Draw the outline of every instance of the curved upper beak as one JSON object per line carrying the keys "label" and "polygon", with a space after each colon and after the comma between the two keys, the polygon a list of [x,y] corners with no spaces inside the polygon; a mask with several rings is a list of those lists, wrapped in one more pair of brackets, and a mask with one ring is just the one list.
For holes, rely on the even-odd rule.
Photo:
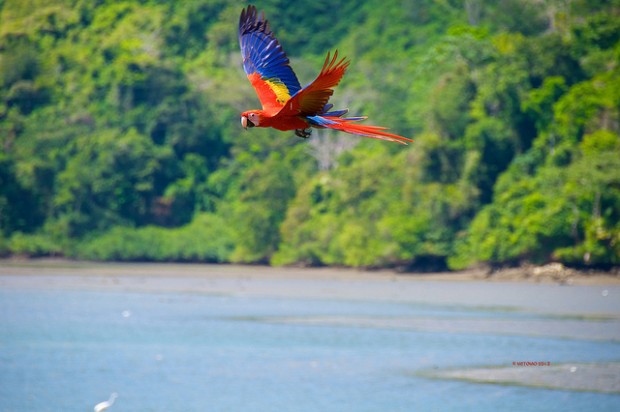
{"label": "curved upper beak", "polygon": [[250,120],[245,116],[242,116],[241,119],[241,123],[244,128],[245,129],[255,127],[256,125]]}

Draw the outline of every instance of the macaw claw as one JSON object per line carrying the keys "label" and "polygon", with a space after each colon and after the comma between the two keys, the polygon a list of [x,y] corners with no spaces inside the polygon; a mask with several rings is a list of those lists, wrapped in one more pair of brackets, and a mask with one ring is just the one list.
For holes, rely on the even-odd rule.
{"label": "macaw claw", "polygon": [[302,138],[309,138],[311,135],[312,129],[310,128],[306,129],[296,129],[295,131],[295,135]]}

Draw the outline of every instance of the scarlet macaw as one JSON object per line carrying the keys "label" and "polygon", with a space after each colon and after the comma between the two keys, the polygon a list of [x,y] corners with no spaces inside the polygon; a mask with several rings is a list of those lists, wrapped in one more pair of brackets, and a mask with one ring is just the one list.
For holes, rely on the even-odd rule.
{"label": "scarlet macaw", "polygon": [[262,105],[262,110],[251,110],[241,113],[241,124],[245,129],[253,127],[271,127],[282,131],[295,130],[295,135],[306,138],[310,136],[311,128],[329,128],[367,137],[405,144],[413,140],[394,134],[385,132],[386,128],[377,126],[361,125],[354,122],[366,119],[366,116],[354,117],[343,117],[349,109],[330,111],[334,105],[328,103],[334,87],[339,83],[350,63],[346,58],[338,59],[338,51],[332,56],[328,53],[321,72],[313,82],[302,88],[290,65],[289,60],[272,31],[262,12],[259,16],[255,7],[250,5],[241,12],[238,32],[244,70],[255,90]]}

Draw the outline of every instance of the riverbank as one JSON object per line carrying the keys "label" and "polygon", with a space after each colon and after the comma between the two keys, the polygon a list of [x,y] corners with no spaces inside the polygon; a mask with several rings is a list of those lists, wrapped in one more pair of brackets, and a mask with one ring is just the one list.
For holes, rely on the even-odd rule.
{"label": "riverbank", "polygon": [[103,263],[48,259],[32,260],[5,260],[0,263],[0,287],[80,289],[196,293],[220,295],[259,297],[387,301],[420,304],[491,308],[502,311],[522,311],[567,316],[620,317],[620,281],[617,276],[606,274],[571,273],[558,282],[558,272],[548,273],[544,270],[532,271],[533,275],[512,270],[489,274],[479,270],[450,273],[404,274],[391,271],[366,271],[338,268],[312,268],[195,264],[119,263]]}
{"label": "riverbank", "polygon": [[484,268],[450,272],[406,273],[389,270],[366,270],[350,268],[324,267],[317,268],[307,267],[273,267],[261,265],[213,264],[100,262],[77,261],[60,258],[51,258],[29,259],[16,257],[0,260],[0,275],[10,272],[27,275],[35,272],[39,274],[70,274],[78,271],[83,275],[93,274],[98,275],[107,274],[113,267],[114,273],[131,276],[147,274],[151,276],[222,276],[250,278],[257,277],[281,278],[354,279],[361,279],[427,281],[464,281],[546,283],[565,285],[620,285],[620,269],[610,271],[590,270],[575,270],[556,263],[540,266],[531,265],[514,268],[491,270]]}

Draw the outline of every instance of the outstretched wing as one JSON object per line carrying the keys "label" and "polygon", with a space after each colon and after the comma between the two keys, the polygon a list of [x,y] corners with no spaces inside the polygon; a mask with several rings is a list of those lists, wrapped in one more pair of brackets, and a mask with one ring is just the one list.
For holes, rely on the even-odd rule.
{"label": "outstretched wing", "polygon": [[289,61],[281,46],[270,29],[268,21],[264,17],[264,13],[258,14],[256,7],[251,5],[242,10],[239,23],[239,40],[245,73],[256,91],[264,110],[274,113],[278,112],[287,101],[301,89],[298,79],[290,66]]}
{"label": "outstretched wing", "polygon": [[334,92],[333,88],[336,87],[344,75],[350,63],[345,57],[338,61],[338,54],[337,50],[331,58],[328,52],[323,68],[320,73],[314,81],[303,88],[289,100],[279,113],[279,115],[291,116],[292,115],[313,116],[329,110],[328,101]]}

